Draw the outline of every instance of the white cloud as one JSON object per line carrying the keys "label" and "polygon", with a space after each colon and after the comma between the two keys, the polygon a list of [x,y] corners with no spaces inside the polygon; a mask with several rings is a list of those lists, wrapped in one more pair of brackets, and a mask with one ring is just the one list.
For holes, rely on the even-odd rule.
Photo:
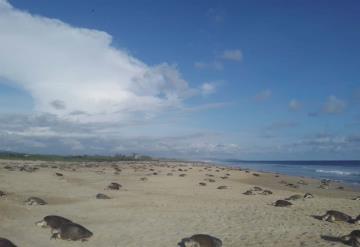
{"label": "white cloud", "polygon": [[166,125],[160,127],[160,133],[158,133],[159,127],[146,125],[146,129],[150,129],[151,135],[143,135],[144,130],[139,126],[125,126],[125,128],[119,128],[118,124],[101,123],[89,124],[68,122],[58,118],[54,115],[44,114],[46,115],[0,115],[0,150],[10,150],[24,152],[70,154],[76,153],[93,154],[97,154],[100,152],[103,154],[130,153],[134,152],[156,156],[179,157],[198,157],[212,155],[237,155],[240,149],[238,144],[227,144],[221,135],[217,133],[197,131],[174,133],[173,129],[169,129]]}
{"label": "white cloud", "polygon": [[265,90],[263,91],[262,91],[255,95],[255,100],[259,102],[268,100],[272,95],[272,91],[270,90]]}
{"label": "white cloud", "polygon": [[233,104],[233,102],[214,102],[216,103],[211,103],[200,105],[199,105],[192,107],[186,107],[182,109],[185,112],[196,112],[209,110],[220,109],[224,108]]}
{"label": "white cloud", "polygon": [[[34,100],[36,111],[41,112],[51,113],[66,119],[85,122],[114,121],[126,119],[132,114],[143,114],[148,116],[168,108],[180,106],[184,99],[191,96],[193,92],[176,67],[165,63],[155,66],[148,66],[125,51],[112,46],[112,38],[108,33],[92,29],[74,27],[59,20],[33,15],[13,8],[8,2],[0,0],[0,76],[29,92]],[[87,114],[70,114],[74,112],[82,112]]]}
{"label": "white cloud", "polygon": [[202,94],[205,95],[209,95],[215,93],[216,89],[216,85],[213,83],[204,83],[203,85],[202,83],[201,90]]}
{"label": "white cloud", "polygon": [[226,60],[238,61],[242,61],[243,57],[242,51],[238,49],[233,49],[235,50],[225,50],[222,55],[221,57]]}
{"label": "white cloud", "polygon": [[196,62],[194,63],[194,67],[198,69],[208,69],[219,70],[223,70],[223,65],[222,63],[218,61],[215,61],[210,63],[200,62]]}
{"label": "white cloud", "polygon": [[337,114],[341,113],[345,110],[346,106],[346,104],[343,100],[339,99],[336,97],[332,95],[333,96],[329,96],[323,107],[323,112],[330,114]]}
{"label": "white cloud", "polygon": [[288,106],[291,111],[298,111],[302,108],[302,104],[297,100],[296,99],[292,99],[289,103],[289,105]]}

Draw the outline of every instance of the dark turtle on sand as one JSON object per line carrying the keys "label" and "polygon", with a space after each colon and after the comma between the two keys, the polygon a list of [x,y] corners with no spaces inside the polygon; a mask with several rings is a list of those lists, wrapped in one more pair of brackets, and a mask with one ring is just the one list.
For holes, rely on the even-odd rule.
{"label": "dark turtle on sand", "polygon": [[268,195],[273,194],[273,192],[269,190],[264,190],[259,194],[264,195]]}
{"label": "dark turtle on sand", "polygon": [[143,177],[139,179],[142,181],[147,181],[149,179],[147,177]]}
{"label": "dark turtle on sand", "polygon": [[255,195],[253,191],[251,190],[248,190],[242,194],[246,195]]}
{"label": "dark turtle on sand", "polygon": [[107,188],[111,190],[118,190],[123,186],[117,183],[113,182],[109,184]]}
{"label": "dark turtle on sand", "polygon": [[7,195],[5,192],[0,190],[0,199],[2,197],[6,197]]}
{"label": "dark turtle on sand", "polygon": [[319,182],[324,185],[329,185],[331,181],[332,180],[327,179],[323,179]]}
{"label": "dark turtle on sand", "polygon": [[60,177],[65,176],[61,173],[57,173],[59,172],[55,173],[55,175]]}
{"label": "dark turtle on sand", "polygon": [[14,244],[9,240],[4,238],[0,238],[0,247],[18,247]]}
{"label": "dark turtle on sand", "polygon": [[110,197],[104,194],[100,193],[99,192],[96,196],[96,199],[112,199]]}
{"label": "dark turtle on sand", "polygon": [[329,185],[325,184],[322,184],[318,187],[321,189],[329,189]]}
{"label": "dark turtle on sand", "polygon": [[293,195],[285,199],[286,200],[288,201],[291,200],[289,201],[294,200],[299,200],[305,198],[303,196],[299,194],[294,194],[296,195]]}
{"label": "dark turtle on sand", "polygon": [[47,202],[40,198],[36,197],[29,197],[25,202],[25,204],[30,205],[46,205],[47,203]]}
{"label": "dark turtle on sand", "polygon": [[351,222],[355,224],[360,224],[360,215],[359,215]]}
{"label": "dark turtle on sand", "polygon": [[256,186],[252,188],[254,189],[252,190],[256,191],[260,191],[264,190],[260,187]]}
{"label": "dark turtle on sand", "polygon": [[308,185],[308,183],[303,180],[300,180],[296,183],[303,185]]}
{"label": "dark turtle on sand", "polygon": [[207,178],[205,179],[204,180],[204,181],[211,182],[211,183],[216,182],[215,179]]}
{"label": "dark turtle on sand", "polygon": [[351,199],[353,200],[360,200],[360,196],[358,196],[353,198]]}
{"label": "dark turtle on sand", "polygon": [[11,171],[14,171],[16,169],[14,167],[7,165],[3,167],[5,168],[4,169]]}
{"label": "dark turtle on sand", "polygon": [[229,188],[226,186],[220,186],[216,188],[220,190],[221,190]]}
{"label": "dark turtle on sand", "polygon": [[257,173],[253,173],[252,175],[257,177],[261,175]]}
{"label": "dark turtle on sand", "polygon": [[288,207],[292,205],[294,205],[290,202],[285,200],[278,200],[274,203],[273,204],[274,206],[279,207]]}
{"label": "dark turtle on sand", "polygon": [[59,239],[76,241],[80,240],[81,241],[87,241],[93,234],[93,233],[84,227],[78,224],[74,223],[68,223],[62,225],[56,230],[54,232],[51,238],[54,239]]}
{"label": "dark turtle on sand", "polygon": [[187,174],[181,174],[178,176],[183,177],[187,176],[185,175]]}
{"label": "dark turtle on sand", "polygon": [[289,183],[285,185],[292,188],[296,188],[294,189],[299,188],[299,186],[295,184],[291,183]]}
{"label": "dark turtle on sand", "polygon": [[54,215],[50,215],[45,217],[41,221],[34,223],[38,226],[44,228],[48,227],[52,229],[50,230],[55,230],[60,228],[61,226],[65,224],[72,223],[72,221],[66,218],[60,216]]}
{"label": "dark turtle on sand", "polygon": [[206,186],[206,183],[204,182],[199,182],[199,185],[202,186]]}
{"label": "dark turtle on sand", "polygon": [[215,237],[209,235],[203,234],[197,234],[190,237],[191,238],[186,238],[182,239],[180,243],[178,243],[178,246],[181,247],[221,247],[222,245],[222,241],[219,239]]}
{"label": "dark turtle on sand", "polygon": [[314,198],[314,197],[311,193],[307,193],[304,195],[304,199],[307,199]]}
{"label": "dark turtle on sand", "polygon": [[353,247],[360,247],[360,230],[355,230],[350,233],[350,234],[343,236],[340,238],[343,243],[349,245],[351,245]]}
{"label": "dark turtle on sand", "polygon": [[351,223],[353,222],[352,217],[346,214],[339,211],[334,210],[330,210],[326,212],[325,215],[321,216],[321,218],[323,221],[327,221],[331,222],[340,221]]}

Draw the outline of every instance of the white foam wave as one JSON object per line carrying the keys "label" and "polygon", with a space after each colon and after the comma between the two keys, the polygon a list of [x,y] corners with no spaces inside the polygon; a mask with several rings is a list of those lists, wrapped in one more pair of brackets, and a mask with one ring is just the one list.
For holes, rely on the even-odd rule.
{"label": "white foam wave", "polygon": [[323,173],[327,173],[339,175],[344,176],[351,176],[351,175],[355,176],[360,175],[360,173],[356,173],[344,171],[336,170],[327,170],[317,169],[316,172]]}

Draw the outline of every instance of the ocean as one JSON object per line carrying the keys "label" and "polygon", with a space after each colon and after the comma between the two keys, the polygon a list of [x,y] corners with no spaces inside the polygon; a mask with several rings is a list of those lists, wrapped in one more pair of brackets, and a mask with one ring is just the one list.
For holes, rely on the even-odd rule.
{"label": "ocean", "polygon": [[301,176],[310,178],[321,179],[328,179],[341,182],[352,185],[356,186],[360,186],[360,160],[344,161],[253,161],[231,160],[217,160],[212,162],[223,165],[245,168],[258,171],[277,173],[294,176]]}

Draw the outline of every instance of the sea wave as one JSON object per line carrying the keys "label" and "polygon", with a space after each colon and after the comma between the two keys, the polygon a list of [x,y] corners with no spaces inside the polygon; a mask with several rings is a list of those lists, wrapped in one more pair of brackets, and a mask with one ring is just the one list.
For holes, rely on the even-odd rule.
{"label": "sea wave", "polygon": [[360,176],[360,173],[358,172],[352,172],[336,170],[327,170],[317,169],[316,172],[321,173],[326,173],[339,175],[344,176]]}

